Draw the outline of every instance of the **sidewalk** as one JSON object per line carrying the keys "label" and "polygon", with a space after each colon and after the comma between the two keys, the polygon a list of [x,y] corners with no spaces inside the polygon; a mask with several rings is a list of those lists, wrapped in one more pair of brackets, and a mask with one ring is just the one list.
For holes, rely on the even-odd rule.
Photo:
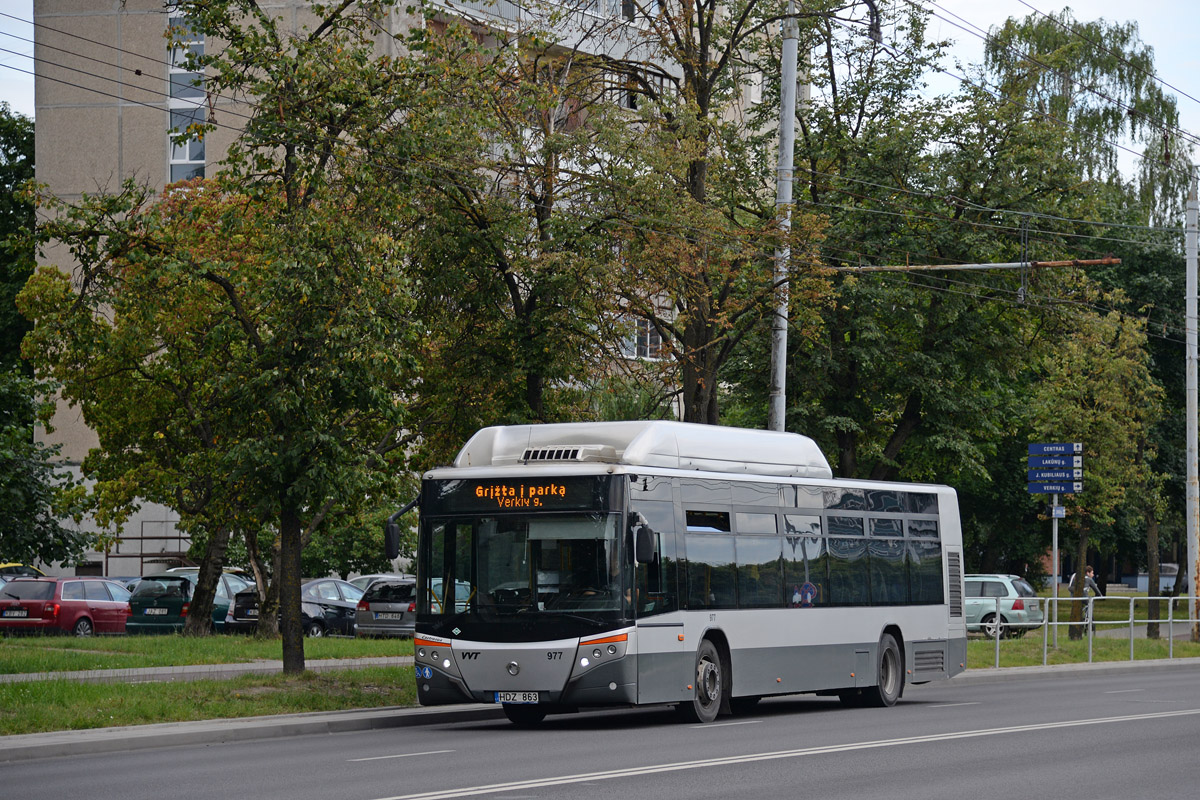
{"label": "sidewalk", "polygon": [[[434,707],[389,707],[344,711],[158,724],[53,732],[0,737],[0,763],[57,757],[198,744],[214,744],[271,738],[477,721],[504,721],[503,709],[496,705],[466,704]],[[1132,669],[1181,669],[1200,670],[1200,657],[1168,660],[1103,662],[1068,665],[971,669],[951,679],[947,685],[954,686],[1085,674],[1096,675],[1120,673]],[[185,680],[281,670],[281,662],[265,661],[246,664],[88,671],[75,673],[54,673],[53,677],[81,676],[76,680],[115,681]],[[412,657],[308,661],[308,669],[319,671],[382,663],[393,665],[412,664]],[[0,676],[10,682],[44,679],[25,675]]]}

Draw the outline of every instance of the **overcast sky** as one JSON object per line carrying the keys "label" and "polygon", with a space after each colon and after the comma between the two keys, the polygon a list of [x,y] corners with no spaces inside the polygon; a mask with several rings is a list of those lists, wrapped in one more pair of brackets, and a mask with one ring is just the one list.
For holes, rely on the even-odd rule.
{"label": "overcast sky", "polygon": [[[1142,0],[1133,4],[1127,0],[1078,0],[1070,5],[1077,20],[1106,19],[1112,21],[1129,21],[1136,11],[1141,40],[1154,48],[1156,70],[1159,78],[1168,85],[1165,90],[1177,97],[1183,129],[1200,136],[1200,27],[1197,23],[1195,0]],[[931,24],[931,36],[956,40],[955,55],[965,62],[978,63],[981,59],[984,33],[1010,16],[1022,17],[1032,13],[1058,11],[1067,4],[1045,0],[916,0],[935,14]],[[32,0],[0,0],[0,98],[22,114],[34,116],[32,45]],[[950,91],[952,78],[930,75],[930,84],[940,91]]]}

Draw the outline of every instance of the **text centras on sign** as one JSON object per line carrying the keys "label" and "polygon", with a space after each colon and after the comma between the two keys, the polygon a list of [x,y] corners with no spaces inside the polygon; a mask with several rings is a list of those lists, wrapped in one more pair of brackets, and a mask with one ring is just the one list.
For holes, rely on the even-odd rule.
{"label": "text centras on sign", "polygon": [[500,508],[542,507],[547,499],[564,499],[566,495],[566,487],[562,484],[548,483],[530,484],[520,483],[510,485],[498,484],[477,486],[474,493],[477,498],[494,500]]}

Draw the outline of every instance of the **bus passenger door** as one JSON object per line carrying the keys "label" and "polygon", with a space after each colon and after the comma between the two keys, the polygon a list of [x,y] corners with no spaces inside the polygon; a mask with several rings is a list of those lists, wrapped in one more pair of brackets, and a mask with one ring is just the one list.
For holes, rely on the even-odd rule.
{"label": "bus passenger door", "polygon": [[691,698],[692,692],[687,688],[694,661],[694,643],[685,640],[684,623],[677,588],[678,563],[673,502],[668,501],[646,500],[634,497],[631,503],[629,543],[636,548],[639,537],[652,536],[653,552],[648,559],[644,546],[635,568],[634,585],[638,662],[638,703],[680,702]]}

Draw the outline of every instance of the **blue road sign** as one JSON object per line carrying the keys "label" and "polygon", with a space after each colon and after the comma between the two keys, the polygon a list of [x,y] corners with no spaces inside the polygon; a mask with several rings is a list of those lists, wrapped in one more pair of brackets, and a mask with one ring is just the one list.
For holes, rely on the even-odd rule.
{"label": "blue road sign", "polygon": [[1031,482],[1062,481],[1073,481],[1082,480],[1083,476],[1083,469],[1029,469],[1027,472],[1027,480]]}
{"label": "blue road sign", "polygon": [[1039,483],[1031,482],[1027,484],[1027,492],[1037,494],[1071,494],[1083,492],[1083,484],[1080,480],[1076,482],[1046,483]]}
{"label": "blue road sign", "polygon": [[1082,468],[1083,464],[1083,456],[1079,455],[1055,456],[1039,456],[1031,455],[1027,457],[1029,469],[1059,468],[1063,469],[1074,468]]}
{"label": "blue road sign", "polygon": [[1065,512],[1066,510],[1064,506],[1052,506],[1052,518],[1065,518]]}
{"label": "blue road sign", "polygon": [[1061,454],[1066,455],[1073,454],[1082,455],[1083,451],[1083,445],[1079,442],[1072,443],[1030,443],[1028,446],[1028,455],[1048,455]]}

